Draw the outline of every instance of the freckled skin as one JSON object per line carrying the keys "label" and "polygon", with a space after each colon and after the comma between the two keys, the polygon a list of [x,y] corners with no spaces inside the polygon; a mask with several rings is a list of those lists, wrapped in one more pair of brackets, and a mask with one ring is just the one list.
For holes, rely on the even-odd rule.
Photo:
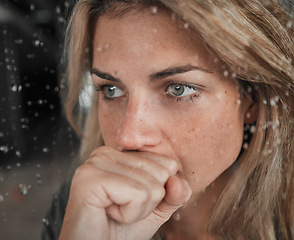
{"label": "freckled skin", "polygon": [[[121,17],[110,20],[103,16],[98,19],[94,40],[93,67],[110,74],[119,76],[120,82],[118,86],[126,94],[110,102],[104,102],[100,96],[98,118],[106,145],[121,150],[134,150],[151,152],[176,159],[181,166],[180,175],[187,179],[195,197],[217,178],[222,178],[222,173],[231,166],[236,159],[241,149],[245,116],[250,104],[249,99],[244,103],[244,107],[240,109],[240,104],[236,104],[240,97],[235,81],[230,78],[230,74],[225,79],[221,64],[215,61],[215,56],[207,52],[205,47],[197,37],[171,21],[170,17],[159,13],[153,16],[148,12],[141,12],[133,11]],[[163,84],[170,80],[199,85],[201,89],[200,98],[180,102],[168,99]],[[173,66],[181,66],[188,64],[208,69],[211,73],[196,71],[192,71],[161,80],[155,83],[148,82],[149,76],[154,73]],[[94,85],[105,84],[105,81],[93,75]],[[96,50],[107,44],[110,45],[106,51]],[[107,84],[116,84],[107,80]],[[153,31],[156,27],[157,31]]]}
{"label": "freckled skin", "polygon": [[[196,173],[190,181],[193,190],[197,192],[206,187],[217,177],[234,162],[241,148],[245,110],[241,111],[240,106],[235,103],[239,98],[239,93],[234,80],[226,79],[221,75],[219,63],[213,63],[214,56],[206,52],[200,40],[187,31],[172,23],[167,16],[158,14],[154,16],[138,14],[133,12],[119,18],[109,20],[105,17],[100,17],[96,29],[94,43],[94,50],[108,43],[109,47],[106,51],[94,51],[94,61],[93,66],[112,74],[117,72],[128,96],[109,103],[99,101],[99,120],[105,144],[115,148],[128,149],[136,149],[142,151],[149,151],[178,159],[183,167],[183,175],[190,175],[192,170]],[[180,81],[186,81],[205,86],[201,96],[193,102],[181,103],[166,99],[162,88],[155,89],[148,81],[148,75],[171,66],[183,65],[183,63],[204,67],[214,73],[205,73],[198,71],[181,74],[176,78]],[[215,160],[213,168],[207,164],[211,159]],[[99,77],[93,76],[94,83],[99,83]],[[198,184],[193,184],[195,176],[199,180]],[[158,29],[157,34],[152,31],[153,27]]]}

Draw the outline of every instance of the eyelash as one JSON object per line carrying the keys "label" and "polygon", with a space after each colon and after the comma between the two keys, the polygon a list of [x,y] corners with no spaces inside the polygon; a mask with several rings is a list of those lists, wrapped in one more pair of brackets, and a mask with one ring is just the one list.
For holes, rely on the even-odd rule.
{"label": "eyelash", "polygon": [[109,103],[114,100],[116,99],[114,98],[107,97],[105,93],[104,92],[104,91],[106,87],[111,87],[116,85],[107,84],[103,84],[99,86],[97,86],[95,90],[99,93],[101,92],[103,95],[103,96],[102,100],[107,103]]}
{"label": "eyelash", "polygon": [[[170,82],[166,84],[165,91],[167,96],[169,100],[171,100],[179,102],[184,102],[184,103],[189,101],[194,102],[195,97],[197,99],[199,99],[200,98],[201,90],[196,87],[196,86],[178,82]],[[186,96],[179,97],[168,94],[168,88],[172,86],[173,85],[179,85],[192,89],[196,91],[195,94],[190,95]],[[104,92],[105,88],[108,87],[116,87],[115,85],[109,84],[103,84],[101,85],[96,87],[96,91],[98,92],[102,92],[103,96],[102,100],[107,103],[109,103],[115,100],[117,97],[112,98],[107,96]]]}
{"label": "eyelash", "polygon": [[[183,102],[185,103],[189,101],[194,102],[195,97],[198,100],[200,98],[201,90],[197,87],[193,85],[188,84],[179,82],[170,82],[166,84],[166,94],[169,99],[175,101],[179,102],[177,103]],[[176,97],[176,96],[169,94],[168,93],[168,88],[172,86],[173,85],[179,85],[195,90],[195,93],[190,95],[184,96],[181,97],[181,96]]]}

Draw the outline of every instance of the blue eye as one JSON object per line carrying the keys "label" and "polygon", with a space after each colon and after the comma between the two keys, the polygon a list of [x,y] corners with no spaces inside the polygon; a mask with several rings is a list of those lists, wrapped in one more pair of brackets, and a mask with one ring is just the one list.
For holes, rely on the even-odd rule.
{"label": "blue eye", "polygon": [[103,93],[105,100],[114,100],[112,99],[116,98],[120,97],[124,95],[124,93],[121,89],[114,85],[101,85],[103,86],[99,87],[95,90],[100,91]]}
{"label": "blue eye", "polygon": [[196,87],[185,84],[179,83],[171,83],[167,88],[167,94],[171,95],[175,97],[183,97],[192,95],[198,92],[199,91]]}

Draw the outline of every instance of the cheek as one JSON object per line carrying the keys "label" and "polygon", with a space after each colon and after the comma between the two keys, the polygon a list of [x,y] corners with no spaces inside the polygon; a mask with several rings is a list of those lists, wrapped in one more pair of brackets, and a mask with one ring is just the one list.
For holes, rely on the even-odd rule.
{"label": "cheek", "polygon": [[241,148],[243,137],[243,125],[239,118],[239,112],[236,111],[236,114],[222,114],[218,115],[214,114],[207,114],[200,119],[195,116],[194,120],[185,122],[181,129],[178,128],[178,136],[173,139],[178,139],[180,142],[173,142],[173,148],[180,159],[184,169],[183,173],[187,179],[188,179],[198,188],[197,191],[205,188],[211,183],[223,172],[232,165],[238,156]]}
{"label": "cheek", "polygon": [[119,122],[121,118],[118,113],[114,112],[110,112],[102,106],[99,106],[98,116],[99,124],[101,132],[105,145],[115,147],[116,145],[116,137],[120,122]]}

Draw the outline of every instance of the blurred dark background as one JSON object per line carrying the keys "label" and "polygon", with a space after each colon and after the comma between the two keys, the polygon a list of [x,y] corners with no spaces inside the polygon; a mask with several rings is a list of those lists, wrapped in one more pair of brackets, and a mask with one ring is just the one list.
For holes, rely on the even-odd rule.
{"label": "blurred dark background", "polygon": [[58,73],[67,16],[69,15],[73,1],[59,0],[0,0],[0,236],[0,240],[39,239],[42,225],[49,224],[44,217],[58,188],[67,176],[68,170],[78,150],[79,142],[76,135],[65,119],[62,109]]}
{"label": "blurred dark background", "polygon": [[[0,0],[0,160],[0,165],[4,163],[21,160],[28,161],[31,156],[40,155],[49,157],[52,153],[59,140],[60,128],[71,131],[63,124],[64,120],[61,112],[62,108],[59,95],[60,91],[58,76],[59,63],[62,49],[62,42],[65,29],[65,23],[72,4],[68,1],[60,0]],[[63,146],[63,150],[69,150],[67,146]]]}

